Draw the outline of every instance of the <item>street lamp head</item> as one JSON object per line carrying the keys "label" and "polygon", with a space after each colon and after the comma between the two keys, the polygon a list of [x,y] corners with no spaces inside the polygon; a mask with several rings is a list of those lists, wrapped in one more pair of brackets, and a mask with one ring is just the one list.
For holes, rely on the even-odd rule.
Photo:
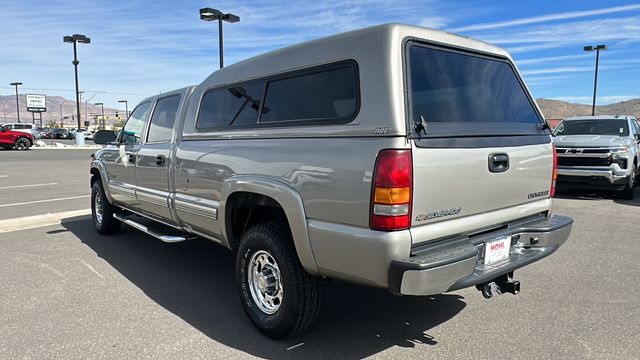
{"label": "street lamp head", "polygon": [[585,51],[589,51],[604,50],[608,50],[608,49],[607,45],[601,44],[603,45],[590,46],[586,46],[582,49]]}
{"label": "street lamp head", "polygon": [[12,86],[16,86],[23,85],[23,83],[21,82],[13,82],[9,84]]}
{"label": "street lamp head", "polygon": [[219,10],[210,8],[200,8],[199,11],[201,20],[210,21],[217,20],[222,14]]}
{"label": "street lamp head", "polygon": [[221,20],[233,23],[237,22],[241,19],[237,15],[231,14],[224,14],[220,11],[216,9],[208,8],[201,8],[199,11],[200,15],[200,19],[206,21],[213,21],[221,19]]}
{"label": "street lamp head", "polygon": [[84,35],[79,34],[75,34],[71,36],[64,36],[62,40],[66,43],[73,43],[75,42],[88,44],[92,41],[91,40],[90,38]]}
{"label": "street lamp head", "polygon": [[129,101],[127,100],[118,100],[119,103],[126,103]]}
{"label": "street lamp head", "polygon": [[88,37],[84,35],[74,34],[73,36],[77,42],[82,43],[89,44],[91,41],[92,40]]}
{"label": "street lamp head", "polygon": [[94,103],[94,105],[98,106],[102,106],[104,104],[102,103]]}
{"label": "street lamp head", "polygon": [[233,23],[237,22],[241,19],[239,17],[233,14],[224,14],[222,17],[223,20],[228,22]]}

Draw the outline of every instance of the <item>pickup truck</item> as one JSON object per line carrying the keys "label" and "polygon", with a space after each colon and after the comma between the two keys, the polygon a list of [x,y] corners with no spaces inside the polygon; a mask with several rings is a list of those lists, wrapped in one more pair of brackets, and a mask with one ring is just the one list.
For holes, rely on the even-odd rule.
{"label": "pickup truck", "polygon": [[414,26],[388,24],[349,32],[269,52],[216,71],[200,84],[146,98],[135,109],[120,132],[96,132],[94,142],[107,145],[96,153],[91,165],[91,203],[94,227],[101,234],[115,234],[124,223],[168,243],[198,238],[208,239],[230,249],[236,256],[235,275],[241,302],[253,324],[268,337],[282,338],[308,329],[318,314],[322,278],[338,279],[387,289],[395,295],[427,296],[474,286],[485,296],[520,292],[520,283],[513,278],[514,271],[552,254],[569,238],[573,219],[551,213],[556,176],[556,159],[549,128],[507,51],[481,41]]}
{"label": "pickup truck", "polygon": [[581,188],[610,189],[618,191],[621,197],[631,200],[634,196],[634,189],[638,173],[638,161],[640,157],[640,128],[636,118],[629,116],[598,115],[566,118],[554,129],[554,141],[558,156],[558,186],[570,188]]}

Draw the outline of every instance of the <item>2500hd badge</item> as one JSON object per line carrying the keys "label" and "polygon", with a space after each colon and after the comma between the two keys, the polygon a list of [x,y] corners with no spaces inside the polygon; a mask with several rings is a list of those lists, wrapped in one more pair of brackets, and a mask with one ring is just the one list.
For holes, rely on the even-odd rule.
{"label": "2500hd badge", "polygon": [[451,208],[442,210],[429,212],[416,216],[416,221],[424,221],[432,219],[437,218],[455,215],[459,214],[462,210],[461,207],[454,207],[456,208]]}

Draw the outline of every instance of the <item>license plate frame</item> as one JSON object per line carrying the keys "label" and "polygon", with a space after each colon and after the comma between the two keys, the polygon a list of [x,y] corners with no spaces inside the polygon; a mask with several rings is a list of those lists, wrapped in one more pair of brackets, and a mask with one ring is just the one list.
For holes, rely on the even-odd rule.
{"label": "license plate frame", "polygon": [[509,257],[512,238],[512,235],[508,235],[486,241],[484,247],[484,254],[483,261],[485,265],[489,265],[497,263],[506,259]]}

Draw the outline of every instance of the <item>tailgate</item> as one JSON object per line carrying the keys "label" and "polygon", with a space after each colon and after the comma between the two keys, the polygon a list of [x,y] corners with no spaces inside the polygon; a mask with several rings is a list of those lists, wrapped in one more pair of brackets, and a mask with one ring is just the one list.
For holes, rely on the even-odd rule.
{"label": "tailgate", "polygon": [[416,40],[407,43],[408,115],[413,160],[413,181],[411,231],[414,244],[453,236],[480,232],[505,225],[509,222],[549,210],[550,204],[549,196],[553,167],[553,154],[551,138],[543,119],[512,62],[506,57],[443,48]]}
{"label": "tailgate", "polygon": [[[548,198],[551,182],[553,157],[551,143],[511,147],[489,148],[421,148],[413,144],[414,182],[412,222],[412,228],[468,216],[496,211],[515,207],[513,211],[501,211],[499,217],[491,216],[493,223],[482,223],[483,228],[531,215],[540,211],[538,207],[524,207],[530,213],[523,213],[522,208],[515,209],[519,205]],[[508,159],[508,167],[505,171],[491,172],[490,163],[494,155],[506,155]],[[456,235],[460,229],[456,227],[448,229],[449,233],[436,232],[438,237]],[[427,241],[433,239],[414,239],[414,243]]]}

